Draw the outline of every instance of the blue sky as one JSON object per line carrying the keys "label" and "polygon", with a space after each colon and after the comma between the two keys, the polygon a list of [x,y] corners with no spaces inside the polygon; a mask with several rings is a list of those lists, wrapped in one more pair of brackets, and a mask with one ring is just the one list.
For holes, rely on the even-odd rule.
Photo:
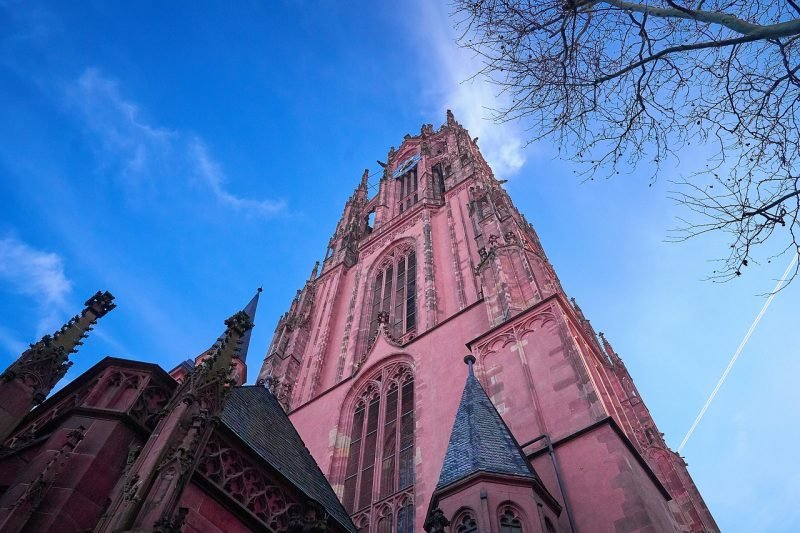
{"label": "blue sky", "polygon": [[[6,0],[0,2],[0,351],[7,365],[27,343],[56,328],[98,289],[113,291],[119,306],[101,322],[74,360],[73,377],[107,354],[157,362],[167,369],[207,348],[223,329],[222,321],[248,301],[258,286],[265,285],[251,346],[251,377],[257,372],[275,323],[322,254],[345,201],[364,170],[424,123],[441,124],[448,106],[471,131],[519,207],[535,225],[565,287],[622,356],[668,441],[676,448],[789,259],[753,267],[744,278],[724,285],[703,281],[726,246],[718,235],[677,245],[664,242],[681,210],[667,199],[668,180],[685,175],[703,158],[702,149],[668,166],[652,188],[642,174],[581,184],[548,142],[526,145],[523,125],[492,125],[483,119],[495,96],[491,87],[465,80],[474,72],[475,59],[455,48],[446,8],[421,0],[404,4],[311,2],[230,3],[46,3]],[[697,484],[724,531],[795,531],[800,523],[800,476],[791,444],[800,440],[800,406],[793,391],[800,369],[797,328],[800,282],[779,293],[684,453]]]}

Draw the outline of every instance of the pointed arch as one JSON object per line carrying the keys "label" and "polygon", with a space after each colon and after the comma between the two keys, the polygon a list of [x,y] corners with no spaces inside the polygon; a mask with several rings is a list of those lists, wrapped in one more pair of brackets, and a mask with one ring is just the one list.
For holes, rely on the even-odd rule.
{"label": "pointed arch", "polygon": [[519,506],[509,500],[499,505],[497,511],[497,517],[500,533],[525,533],[531,531],[526,518]]}
{"label": "pointed arch", "polygon": [[368,271],[363,295],[354,363],[355,369],[360,366],[377,336],[379,327],[384,324],[389,335],[399,343],[413,338],[418,330],[418,276],[417,244],[413,237],[404,237],[388,245],[382,254],[375,259]]}
{"label": "pointed arch", "polygon": [[476,533],[478,530],[478,526],[475,512],[470,507],[461,507],[453,516],[450,526],[452,533]]}
{"label": "pointed arch", "polygon": [[358,523],[365,522],[377,530],[412,532],[413,528],[414,500],[414,428],[415,408],[413,367],[407,355],[392,357],[363,375],[353,386],[343,405],[337,441],[340,445],[335,455],[342,459],[332,464],[332,477],[340,488],[342,503]]}

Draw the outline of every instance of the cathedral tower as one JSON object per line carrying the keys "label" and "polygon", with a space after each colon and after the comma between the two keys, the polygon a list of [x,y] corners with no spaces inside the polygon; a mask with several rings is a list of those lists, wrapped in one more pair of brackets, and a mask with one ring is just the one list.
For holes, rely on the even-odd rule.
{"label": "cathedral tower", "polygon": [[[533,228],[518,211],[479,151],[477,143],[448,111],[446,123],[437,131],[429,124],[388,152],[376,192],[370,194],[367,171],[348,201],[325,254],[280,320],[258,378],[272,388],[357,526],[367,532],[421,532],[426,521],[451,531],[473,531],[469,516],[504,531],[717,531],[716,525],[679,456],[668,449],[621,360],[604,337],[598,337],[576,303],[566,296]],[[459,409],[461,394],[476,398],[481,410],[501,415],[490,423],[508,433],[518,456],[528,461],[529,475],[508,476],[506,491],[499,490],[505,476],[490,471],[494,497],[483,498],[482,488],[455,493],[439,484],[443,466],[457,451],[447,450],[454,421],[471,419]],[[487,464],[496,464],[494,454],[511,453],[489,445],[488,433],[477,431],[471,440]],[[461,362],[466,348],[475,356],[465,390]]]}

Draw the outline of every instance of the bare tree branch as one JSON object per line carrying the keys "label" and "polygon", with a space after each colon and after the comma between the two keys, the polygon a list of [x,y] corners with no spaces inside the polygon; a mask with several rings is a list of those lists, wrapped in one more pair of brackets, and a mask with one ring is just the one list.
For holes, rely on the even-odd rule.
{"label": "bare tree branch", "polygon": [[800,3],[789,0],[454,0],[462,45],[475,51],[484,62],[481,72],[509,99],[507,107],[491,110],[496,121],[522,120],[531,127],[531,141],[547,138],[556,140],[560,154],[577,162],[585,180],[645,168],[654,180],[666,161],[677,159],[699,146],[707,158],[689,179],[676,181],[674,196],[691,214],[673,236],[676,241],[716,231],[729,235],[730,251],[712,277],[729,280],[754,261],[753,254],[769,241],[794,254],[798,248],[800,205],[800,107]]}

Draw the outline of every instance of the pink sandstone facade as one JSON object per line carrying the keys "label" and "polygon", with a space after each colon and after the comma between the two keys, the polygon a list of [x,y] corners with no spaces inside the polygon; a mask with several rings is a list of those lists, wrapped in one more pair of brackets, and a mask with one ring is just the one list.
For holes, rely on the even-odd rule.
{"label": "pink sandstone facade", "polygon": [[[517,210],[466,131],[448,111],[447,122],[437,131],[429,124],[389,152],[377,190],[369,190],[367,171],[345,207],[321,266],[316,268],[279,323],[259,377],[275,394],[360,531],[432,531],[544,531],[617,532],[718,531],[682,459],[667,446],[624,365],[602,334],[598,337],[574,300],[567,298],[533,228]],[[442,487],[443,465],[463,391],[468,369],[461,363],[466,351],[475,356],[475,375],[536,476],[534,480],[484,469]]]}
{"label": "pink sandstone facade", "polygon": [[0,377],[0,532],[246,532],[504,533],[685,532],[719,531],[680,457],[667,447],[624,365],[602,334],[597,336],[575,302],[567,298],[532,226],[516,209],[478,150],[477,144],[450,114],[439,131],[428,125],[390,151],[377,190],[371,195],[367,172],[346,205],[326,254],[279,322],[255,386],[247,386],[247,355],[260,292],[225,322],[225,329],[209,349],[167,372],[156,364],[106,357],[51,396],[74,354],[97,322],[116,307],[112,294],[98,292],[59,330],[31,345]]}

